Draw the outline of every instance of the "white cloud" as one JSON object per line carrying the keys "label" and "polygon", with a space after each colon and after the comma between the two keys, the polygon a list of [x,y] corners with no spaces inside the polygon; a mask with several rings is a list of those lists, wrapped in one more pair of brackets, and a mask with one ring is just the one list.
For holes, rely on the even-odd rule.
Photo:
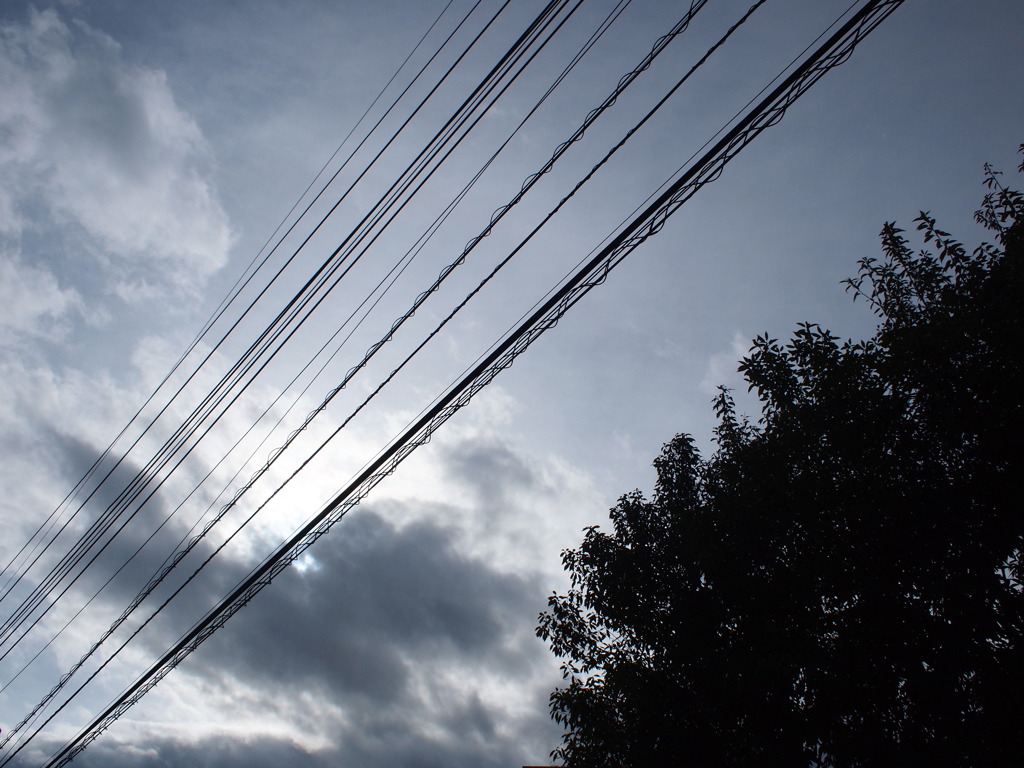
{"label": "white cloud", "polygon": [[0,331],[0,346],[8,346],[24,338],[52,338],[61,334],[65,329],[62,321],[69,310],[81,306],[80,297],[73,289],[62,288],[50,270],[45,267],[26,264],[19,256],[0,253]]}
{"label": "white cloud", "polygon": [[126,63],[116,41],[80,22],[67,23],[54,11],[30,11],[27,24],[0,27],[0,202],[0,233],[16,237],[41,218],[50,229],[56,223],[76,233],[76,251],[91,251],[107,261],[114,290],[159,279],[180,288],[194,289],[225,263],[232,240],[231,228],[211,182],[211,163],[201,131],[193,119],[177,105],[163,72]]}

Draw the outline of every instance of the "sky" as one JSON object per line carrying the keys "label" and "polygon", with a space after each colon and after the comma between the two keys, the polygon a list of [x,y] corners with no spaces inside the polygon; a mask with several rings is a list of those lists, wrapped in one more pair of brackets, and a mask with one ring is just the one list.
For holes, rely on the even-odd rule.
{"label": "sky", "polygon": [[[1015,180],[1024,129],[1023,6],[1015,0],[908,0],[837,69],[831,72],[578,305],[263,592],[75,760],[81,766],[510,766],[545,763],[561,732],[548,718],[547,696],[560,681],[558,662],[533,632],[548,594],[567,588],[558,554],[600,523],[621,493],[653,484],[651,462],[664,442],[685,431],[711,452],[712,398],[718,385],[734,387],[741,409],[758,414],[735,368],[755,334],[786,338],[800,321],[818,322],[843,338],[869,336],[875,319],[841,287],[861,258],[876,255],[882,223],[894,220],[910,233],[922,209],[969,246],[983,238],[973,218],[987,161]],[[0,6],[0,563],[7,564],[140,408],[257,255],[325,168],[331,175],[359,138],[414,70],[402,69],[380,103],[370,106],[406,57],[421,64],[472,5],[455,0],[417,50],[413,49],[446,5],[436,0],[168,2],[5,0]],[[389,229],[107,549],[0,664],[0,728],[7,734],[122,610],[194,523],[225,503],[417,296],[682,14],[682,3],[635,0],[508,144],[358,328],[346,319],[513,129],[616,3],[587,0]],[[849,4],[846,0],[768,0],[444,333],[228,545],[214,563],[9,764],[39,765],[283,539],[313,514],[479,354],[668,178]],[[746,10],[750,1],[711,0],[689,28],[481,244],[224,519],[238,522],[294,470],[426,333]],[[188,360],[210,357],[183,397],[201,398],[317,263],[327,256],[543,3],[516,0],[368,177],[359,183],[222,347],[203,339]],[[146,458],[192,408],[176,402],[130,454],[135,425],[100,465],[113,474],[59,541],[70,544],[136,474],[154,482]],[[55,546],[0,607],[2,617],[60,553]],[[303,219],[267,262],[276,268],[311,228]],[[346,170],[310,211],[322,215],[354,174]],[[151,542],[108,586],[103,583],[162,524]],[[484,0],[468,28],[497,7]],[[217,530],[196,558],[227,537]]]}

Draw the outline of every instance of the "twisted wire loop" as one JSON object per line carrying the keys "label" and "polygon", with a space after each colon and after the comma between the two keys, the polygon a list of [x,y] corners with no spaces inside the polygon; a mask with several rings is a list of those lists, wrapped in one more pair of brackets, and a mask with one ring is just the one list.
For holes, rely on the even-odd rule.
{"label": "twisted wire loop", "polygon": [[544,175],[548,173],[571,146],[583,138],[587,129],[606,111],[615,104],[618,98],[637,77],[649,69],[654,61],[672,41],[686,30],[695,16],[706,4],[707,0],[693,0],[689,9],[670,31],[656,40],[651,50],[635,68],[622,76],[613,90],[600,105],[589,112],[581,124],[570,137],[557,146],[552,155],[542,168],[526,178],[519,193],[508,203],[495,210],[488,225],[483,231],[468,242],[463,253],[463,258],[486,236],[508,211],[521,201],[524,196],[537,182]]}
{"label": "twisted wire loop", "polygon": [[46,768],[58,768],[67,764],[157,684],[330,529],[417,448],[429,441],[433,433],[476,395],[544,333],[554,327],[565,313],[591,290],[605,282],[610,272],[641,244],[662,230],[671,215],[701,188],[719,178],[728,162],[759,134],[780,121],[790,106],[828,71],[848,60],[856,46],[905,0],[871,0],[709,150],[544,303],[447,393],[420,419],[375,459],[350,486],[333,500],[295,536],[276,551],[172,648],[70,743],[52,757]]}

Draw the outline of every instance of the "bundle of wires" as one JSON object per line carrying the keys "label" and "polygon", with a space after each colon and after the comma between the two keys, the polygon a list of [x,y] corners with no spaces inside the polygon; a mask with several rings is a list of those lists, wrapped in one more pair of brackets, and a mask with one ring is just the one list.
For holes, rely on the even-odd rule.
{"label": "bundle of wires", "polygon": [[[0,592],[0,658],[4,691],[47,655],[47,650],[86,617],[110,626],[81,647],[81,655],[0,738],[0,767],[57,726],[71,724],[79,731],[45,763],[65,765],[320,538],[419,446],[647,239],[658,233],[670,217],[826,72],[847,59],[859,42],[901,4],[898,0],[856,1],[582,258],[543,259],[552,246],[543,237],[589,184],[601,183],[615,158],[762,6],[758,0],[663,86],[614,143],[597,147],[588,172],[566,182],[555,168],[684,34],[709,0],[693,0],[608,92],[481,224],[471,202],[508,173],[506,158],[525,128],[544,120],[546,107],[602,42],[610,43],[632,0],[609,1],[598,16],[582,14],[583,0],[552,0],[524,19],[511,2],[477,1],[453,18],[454,0],[445,6],[266,244],[141,407],[5,567]],[[475,309],[498,317],[506,330],[457,360],[460,374],[437,373],[440,343]],[[403,428],[372,445],[357,429],[376,405],[408,407],[408,389],[390,395],[403,376],[437,393]],[[337,476],[350,478],[315,512],[294,480],[327,455]],[[202,584],[208,592],[224,562],[247,563],[247,570],[212,607],[190,599]],[[518,305],[500,291],[508,269],[525,269],[536,292]],[[106,594],[125,588],[134,596],[112,616]],[[530,205],[536,190],[562,183],[548,207]],[[503,132],[486,119],[500,107],[517,116]],[[97,714],[82,725],[68,705],[85,700]],[[128,649],[142,649],[148,663],[127,662]],[[472,234],[463,247],[451,246],[457,232]],[[111,689],[117,692],[106,706],[92,703]]]}

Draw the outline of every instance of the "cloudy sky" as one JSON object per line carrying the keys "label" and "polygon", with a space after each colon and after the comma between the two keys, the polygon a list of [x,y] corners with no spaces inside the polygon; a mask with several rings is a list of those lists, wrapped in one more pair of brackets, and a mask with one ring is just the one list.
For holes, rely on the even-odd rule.
{"label": "cloudy sky", "polygon": [[[0,544],[3,621],[128,484],[140,477],[148,500],[93,564],[57,599],[62,583],[18,633],[0,639],[0,727],[6,736],[116,618],[179,542],[229,500],[437,275],[683,13],[683,2],[634,0],[506,146],[422,248],[420,237],[505,140],[617,3],[586,0],[325,300],[189,453],[160,468],[146,463],[317,266],[326,259],[542,6],[538,0],[514,1],[406,130],[303,248],[298,247],[400,122],[501,3],[484,0],[443,53],[275,251],[277,225],[289,226],[345,158],[473,4],[455,0],[416,49],[446,5],[442,0],[169,2],[8,0],[0,5]],[[680,430],[710,447],[710,400],[718,384],[740,386],[734,366],[756,333],[784,337],[802,320],[818,321],[844,337],[870,334],[873,317],[839,285],[876,246],[883,221],[895,219],[908,229],[922,208],[970,245],[981,236],[972,220],[985,161],[1013,174],[1024,133],[1023,5],[1015,0],[910,0],[823,80],[627,261],[297,562],[76,760],[85,766],[509,766],[545,762],[560,733],[547,718],[547,695],[559,680],[558,665],[533,632],[548,593],[565,588],[558,557],[626,491],[652,485],[651,459]],[[260,505],[454,306],[746,10],[751,1],[711,0],[693,23],[524,200],[297,439],[182,565],[195,568],[254,510],[261,511],[193,582],[62,710],[56,708],[136,627],[134,617],[2,752],[19,766],[40,765],[279,543],[307,520],[524,312],[620,223],[850,4],[847,0],[769,0],[465,311],[285,489]],[[256,257],[268,262],[135,421],[130,422]],[[17,583],[22,546],[56,508],[68,530]],[[61,502],[127,423],[129,427],[98,466],[111,477],[71,519],[89,488],[64,507]],[[215,342],[292,252],[298,255],[221,346]],[[142,433],[179,384],[183,393]],[[409,63],[373,104],[410,51]]]}

